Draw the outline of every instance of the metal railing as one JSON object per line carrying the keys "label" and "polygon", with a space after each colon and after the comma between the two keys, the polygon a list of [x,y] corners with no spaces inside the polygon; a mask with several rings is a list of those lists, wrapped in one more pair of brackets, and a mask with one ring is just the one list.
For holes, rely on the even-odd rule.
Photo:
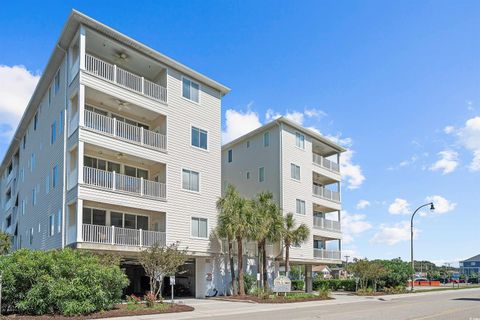
{"label": "metal railing", "polygon": [[165,246],[166,242],[166,232],[151,231],[139,229],[134,229],[122,228],[111,226],[107,226],[87,224],[82,224],[82,240],[85,242],[102,244],[119,245],[125,246],[146,247],[154,245],[156,243],[161,246]]}
{"label": "metal railing", "polygon": [[138,178],[116,173],[115,171],[112,172],[84,166],[83,171],[83,182],[86,184],[105,189],[123,192],[131,194],[159,199],[166,199],[166,185],[163,183],[147,180],[142,178]]}
{"label": "metal railing", "polygon": [[328,250],[324,249],[320,249],[314,248],[314,258],[318,259],[331,260],[341,260],[341,251]]}
{"label": "metal railing", "polygon": [[339,164],[323,157],[317,154],[313,153],[313,163],[314,163],[327,169],[338,173],[340,172]]}
{"label": "metal railing", "polygon": [[105,116],[85,109],[84,114],[84,126],[90,129],[110,135],[140,145],[145,146],[164,151],[166,150],[166,136],[162,134],[144,129],[144,128],[129,124],[111,117]]}
{"label": "metal railing", "polygon": [[314,216],[313,219],[313,224],[314,228],[320,229],[324,229],[338,232],[341,231],[341,225],[339,221],[336,221]]}
{"label": "metal railing", "polygon": [[324,199],[329,200],[336,202],[340,202],[340,193],[335,191],[330,190],[321,186],[313,185],[313,195]]}
{"label": "metal railing", "polygon": [[121,86],[142,94],[156,100],[166,103],[167,99],[167,88],[155,83],[135,74],[95,57],[89,54],[85,54],[85,70],[92,74]]}

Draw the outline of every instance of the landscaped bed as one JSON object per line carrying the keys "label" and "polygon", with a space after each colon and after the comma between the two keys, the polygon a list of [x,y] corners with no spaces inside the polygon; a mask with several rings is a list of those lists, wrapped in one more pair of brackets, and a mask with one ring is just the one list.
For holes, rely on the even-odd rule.
{"label": "landscaped bed", "polygon": [[32,315],[22,315],[12,314],[4,317],[9,318],[23,320],[49,320],[53,319],[58,320],[75,320],[107,318],[117,317],[136,316],[154,314],[185,312],[193,311],[195,309],[191,306],[180,304],[158,303],[149,308],[144,304],[138,304],[132,305],[124,304],[118,305],[112,310],[96,312],[88,315],[74,316],[70,317],[58,315],[40,315],[36,316]]}
{"label": "landscaped bed", "polygon": [[308,293],[288,293],[285,295],[281,294],[275,295],[277,294],[263,295],[257,296],[257,295],[231,296],[221,297],[223,296],[212,298],[212,299],[228,301],[233,301],[255,303],[286,303],[301,302],[314,301],[334,299],[330,297],[320,296],[318,294]]}

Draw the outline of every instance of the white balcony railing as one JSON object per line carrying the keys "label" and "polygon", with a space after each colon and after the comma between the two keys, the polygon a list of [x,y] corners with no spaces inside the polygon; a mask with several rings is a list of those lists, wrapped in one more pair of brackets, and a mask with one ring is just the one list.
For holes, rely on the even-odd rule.
{"label": "white balcony railing", "polygon": [[313,163],[323,167],[334,172],[339,173],[340,169],[339,168],[339,164],[323,157],[317,154],[313,153]]}
{"label": "white balcony railing", "polygon": [[114,191],[123,192],[139,196],[160,199],[166,199],[166,184],[148,180],[142,178],[138,178],[116,173],[117,172],[111,172],[89,167],[83,167],[83,179],[84,183],[93,186]]}
{"label": "white balcony railing", "polygon": [[103,244],[118,245],[125,246],[146,247],[154,245],[156,243],[161,246],[165,246],[166,242],[166,232],[151,231],[139,229],[134,229],[122,228],[111,226],[107,226],[87,224],[82,224],[82,240],[85,242]]}
{"label": "white balcony railing", "polygon": [[328,250],[324,249],[320,249],[314,248],[314,258],[318,259],[329,260],[341,260],[341,251]]}
{"label": "white balcony railing", "polygon": [[113,136],[136,144],[164,151],[166,150],[166,136],[162,134],[147,130],[142,127],[135,126],[121,121],[118,121],[114,118],[106,116],[88,110],[84,110],[84,124],[87,128]]}
{"label": "white balcony railing", "polygon": [[329,230],[337,232],[340,232],[341,228],[341,225],[339,221],[336,221],[314,216],[313,219],[313,224],[314,228],[321,229]]}
{"label": "white balcony railing", "polygon": [[315,196],[328,200],[330,200],[336,202],[340,202],[340,193],[335,191],[330,190],[321,186],[313,185],[313,189],[312,191]]}
{"label": "white balcony railing", "polygon": [[142,77],[100,59],[86,53],[85,60],[85,70],[92,74],[111,82],[112,82],[161,102],[166,103],[167,99],[167,89],[160,85],[145,79]]}

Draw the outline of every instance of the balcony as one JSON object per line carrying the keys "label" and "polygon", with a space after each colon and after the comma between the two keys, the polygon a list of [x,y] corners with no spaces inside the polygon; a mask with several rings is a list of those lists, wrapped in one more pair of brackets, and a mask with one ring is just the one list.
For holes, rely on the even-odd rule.
{"label": "balcony", "polygon": [[85,71],[91,74],[110,82],[160,102],[165,103],[167,102],[167,89],[164,87],[158,84],[148,80],[141,76],[137,75],[119,67],[115,64],[109,63],[90,54],[85,54]]}
{"label": "balcony", "polygon": [[148,247],[157,244],[164,247],[166,243],[166,232],[152,231],[137,229],[132,229],[109,226],[86,224],[82,224],[82,238],[83,242],[102,244],[139,247]]}
{"label": "balcony", "polygon": [[328,159],[327,159],[320,155],[315,153],[313,153],[313,163],[333,172],[338,173],[340,172],[339,164]]}
{"label": "balcony", "polygon": [[341,260],[341,251],[332,250],[320,249],[314,248],[314,257],[315,259],[328,260]]}
{"label": "balcony", "polygon": [[340,202],[340,193],[336,191],[333,191],[321,186],[315,185],[313,185],[313,189],[312,191],[314,196],[319,197],[323,199],[332,201],[338,203]]}
{"label": "balcony", "polygon": [[319,229],[327,230],[337,232],[341,232],[341,225],[339,221],[336,221],[314,216],[313,219],[313,224],[314,228]]}
{"label": "balcony", "polygon": [[136,126],[120,121],[112,117],[105,116],[88,110],[84,110],[84,125],[85,127],[94,131],[109,135],[135,144],[162,151],[166,151],[167,147],[167,140],[165,135],[153,131],[147,130],[142,127]]}
{"label": "balcony", "polygon": [[161,200],[166,200],[166,184],[149,180],[134,177],[117,173],[98,169],[84,166],[83,169],[83,180],[85,184],[103,189],[129,194],[141,197],[151,198]]}

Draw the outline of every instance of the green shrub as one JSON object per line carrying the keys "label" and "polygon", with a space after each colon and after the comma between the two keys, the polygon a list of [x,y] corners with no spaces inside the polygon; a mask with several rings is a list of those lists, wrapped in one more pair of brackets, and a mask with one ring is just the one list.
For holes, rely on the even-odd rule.
{"label": "green shrub", "polygon": [[305,284],[303,280],[291,280],[292,291],[293,290],[303,290]]}
{"label": "green shrub", "polygon": [[326,286],[324,286],[319,289],[319,297],[322,299],[328,299],[330,295],[330,289]]}
{"label": "green shrub", "polygon": [[251,292],[253,288],[256,288],[256,276],[254,275],[248,274],[244,274],[244,286],[246,294]]}
{"label": "green shrub", "polygon": [[3,276],[2,304],[3,310],[25,314],[61,314],[69,316],[89,313],[113,308],[114,304],[120,301],[122,291],[128,284],[128,278],[118,266],[102,263],[98,257],[86,252],[69,249],[54,251],[36,251],[24,249],[15,252],[10,255],[0,257],[0,270]]}
{"label": "green shrub", "polygon": [[313,282],[313,290],[316,290],[315,291],[319,290],[323,287],[325,287],[332,291],[336,291],[341,290],[354,292],[356,288],[355,280],[353,279],[331,279],[329,280],[316,278]]}

